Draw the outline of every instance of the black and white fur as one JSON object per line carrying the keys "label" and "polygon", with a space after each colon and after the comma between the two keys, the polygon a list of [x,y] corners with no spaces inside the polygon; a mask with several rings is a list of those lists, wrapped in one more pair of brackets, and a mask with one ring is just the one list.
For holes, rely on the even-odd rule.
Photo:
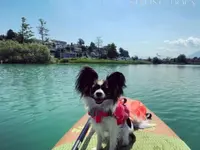
{"label": "black and white fur", "polygon": [[[118,99],[123,93],[123,88],[126,87],[125,82],[126,82],[125,78],[123,74],[119,72],[115,72],[107,76],[105,80],[98,80],[98,74],[91,68],[86,66],[82,68],[77,77],[76,84],[76,90],[80,93],[83,98],[86,108],[88,112],[92,112],[95,110],[99,109],[104,111],[109,112],[109,111],[113,113],[115,110]],[[117,126],[116,119],[112,116],[108,116],[110,117],[104,117],[101,123],[97,123],[93,120],[91,121],[92,125],[92,127],[95,131],[97,134],[97,145],[96,149],[99,150],[102,148],[102,142],[106,139],[109,143],[109,150],[115,150],[117,146],[118,143],[120,143],[124,146],[128,145],[129,143],[130,136],[134,136],[133,133],[133,126],[129,118],[127,120],[124,125],[119,126],[118,124]]]}

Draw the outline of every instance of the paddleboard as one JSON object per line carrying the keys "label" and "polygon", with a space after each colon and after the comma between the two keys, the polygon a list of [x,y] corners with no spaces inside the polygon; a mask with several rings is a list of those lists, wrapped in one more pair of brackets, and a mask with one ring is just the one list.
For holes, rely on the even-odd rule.
{"label": "paddleboard", "polygon": [[[155,124],[155,126],[150,128],[145,129],[141,129],[134,131],[135,137],[136,135],[136,140],[134,144],[131,149],[132,150],[190,150],[190,149],[184,141],[180,139],[176,133],[168,126],[154,113],[148,109],[147,108],[147,112],[152,114],[152,118],[150,122],[154,124]],[[84,116],[73,125],[55,145],[52,149],[53,150],[71,150],[75,142],[79,136],[87,121],[89,117],[86,113]],[[82,143],[79,148],[81,150],[90,150],[96,147],[96,136],[95,132],[93,136],[89,135],[89,131],[88,131]],[[126,97],[128,106],[130,102],[134,101],[138,101],[139,100],[134,100]]]}

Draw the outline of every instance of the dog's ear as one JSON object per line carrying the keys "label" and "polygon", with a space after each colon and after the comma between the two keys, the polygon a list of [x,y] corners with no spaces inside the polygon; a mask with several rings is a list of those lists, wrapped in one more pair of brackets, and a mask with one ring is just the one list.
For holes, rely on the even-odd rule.
{"label": "dog's ear", "polygon": [[126,86],[126,80],[124,75],[120,72],[115,72],[113,73],[108,76],[107,77],[106,79],[108,83],[110,89],[111,88],[115,90],[115,93],[117,97],[121,95],[122,93],[123,95],[123,88],[127,87]]}
{"label": "dog's ear", "polygon": [[94,83],[94,81],[98,79],[98,75],[91,67],[87,66],[86,66],[82,68],[77,76],[76,82],[75,84],[75,88],[77,92],[81,93],[81,96],[86,95],[88,96],[90,91],[90,89]]}
{"label": "dog's ear", "polygon": [[127,87],[126,86],[126,80],[124,75],[120,72],[115,72],[113,73],[108,76],[107,75],[107,79],[108,83],[113,84],[111,85],[117,86],[121,88]]}

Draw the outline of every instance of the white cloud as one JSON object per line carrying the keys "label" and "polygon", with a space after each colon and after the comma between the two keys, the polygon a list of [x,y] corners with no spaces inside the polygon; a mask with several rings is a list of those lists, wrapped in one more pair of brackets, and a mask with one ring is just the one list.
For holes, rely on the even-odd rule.
{"label": "white cloud", "polygon": [[174,48],[166,47],[158,47],[156,50],[157,54],[159,54],[161,58],[171,57],[175,57],[179,55],[179,50]]}
{"label": "white cloud", "polygon": [[163,47],[159,47],[156,49],[158,53],[162,55],[163,57],[170,56],[175,56],[175,57],[179,55],[180,54],[190,55],[191,54],[199,50],[200,48],[200,38],[194,37],[193,38],[192,36],[187,38],[183,39],[185,38],[181,38],[174,40],[166,40],[164,41],[164,45],[161,46]]}
{"label": "white cloud", "polygon": [[175,40],[170,40],[172,41],[168,40],[166,40],[163,42],[171,46],[176,46],[190,48],[200,48],[200,38],[193,37],[189,37],[186,39],[182,39],[182,38]]}

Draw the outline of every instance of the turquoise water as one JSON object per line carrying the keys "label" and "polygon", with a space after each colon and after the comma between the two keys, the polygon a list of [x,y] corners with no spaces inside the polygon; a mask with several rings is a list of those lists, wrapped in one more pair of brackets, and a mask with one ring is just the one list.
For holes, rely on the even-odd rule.
{"label": "turquoise water", "polygon": [[[46,150],[51,149],[54,145],[63,135],[84,113],[83,105],[79,97],[74,90],[75,77],[82,65],[0,65],[0,150]],[[91,65],[100,73],[100,77],[105,77],[107,74],[117,70],[123,72],[127,79],[127,87],[125,91],[125,96],[140,100],[144,103],[172,128],[191,148],[192,150],[196,150],[200,149],[199,141],[200,133],[200,121],[199,117],[200,111],[200,66],[154,65]]]}

